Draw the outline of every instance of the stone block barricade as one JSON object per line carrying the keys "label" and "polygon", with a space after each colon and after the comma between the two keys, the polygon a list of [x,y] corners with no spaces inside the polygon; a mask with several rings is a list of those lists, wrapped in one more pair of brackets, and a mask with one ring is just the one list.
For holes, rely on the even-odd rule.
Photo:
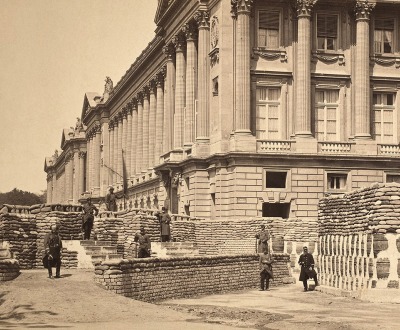
{"label": "stone block barricade", "polygon": [[[95,265],[95,282],[101,286],[116,293],[139,300],[150,302],[159,301],[164,299],[179,298],[223,292],[229,292],[243,289],[258,288],[260,279],[259,270],[259,256],[254,254],[228,255],[201,257],[179,257],[169,258],[125,259],[113,262],[102,262]],[[273,254],[275,262],[273,266],[274,278],[270,286],[278,286],[290,282],[286,279],[290,278],[289,256],[285,254]]]}
{"label": "stone block barricade", "polygon": [[333,196],[322,199],[319,204],[319,229],[320,233],[319,242],[320,250],[319,257],[321,284],[349,291],[365,289],[383,288],[399,289],[400,271],[400,184],[391,183],[389,184],[375,184],[370,187],[358,190],[342,196]]}
{"label": "stone block barricade", "polygon": [[[43,243],[44,237],[49,231],[52,224],[60,224],[60,235],[62,239],[81,239],[81,206],[75,205],[65,205],[57,204],[53,205],[43,204],[28,207],[26,206],[2,205],[0,213],[0,236],[3,242],[6,242],[14,258],[18,260],[21,269],[28,269],[42,267],[42,260],[44,248]],[[72,267],[76,263],[72,255],[64,250],[65,259],[63,263],[65,267]]]}
{"label": "stone block barricade", "polygon": [[15,279],[20,274],[20,270],[19,263],[17,260],[13,259],[0,259],[0,282],[2,281],[6,281]]}

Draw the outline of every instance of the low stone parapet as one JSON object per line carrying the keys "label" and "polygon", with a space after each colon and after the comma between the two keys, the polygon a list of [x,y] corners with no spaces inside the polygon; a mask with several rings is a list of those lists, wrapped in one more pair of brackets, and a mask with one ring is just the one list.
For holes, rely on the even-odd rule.
{"label": "low stone parapet", "polygon": [[[200,295],[234,291],[242,289],[258,288],[260,279],[259,270],[259,256],[252,254],[235,256],[231,255],[203,257],[177,257],[171,258],[125,259],[113,262],[102,262],[95,265],[95,282],[105,288],[119,294],[136,299],[151,302],[166,299],[188,297]],[[274,276],[271,286],[277,286],[291,282],[287,279],[291,277],[288,254],[276,254],[272,256],[275,261],[273,266]]]}
{"label": "low stone parapet", "polygon": [[20,274],[20,270],[18,261],[14,259],[0,259],[0,281],[6,281],[15,279]]}

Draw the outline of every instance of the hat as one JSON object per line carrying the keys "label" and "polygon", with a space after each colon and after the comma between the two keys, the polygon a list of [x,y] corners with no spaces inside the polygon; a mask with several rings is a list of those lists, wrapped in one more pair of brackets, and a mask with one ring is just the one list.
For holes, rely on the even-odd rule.
{"label": "hat", "polygon": [[109,188],[110,192],[111,191],[115,189],[112,187]]}

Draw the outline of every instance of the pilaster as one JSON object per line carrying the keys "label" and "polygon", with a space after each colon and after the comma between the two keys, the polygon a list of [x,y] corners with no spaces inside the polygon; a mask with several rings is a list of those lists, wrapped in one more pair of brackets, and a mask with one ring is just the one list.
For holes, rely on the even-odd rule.
{"label": "pilaster", "polygon": [[138,175],[141,173],[142,169],[143,147],[143,93],[139,93],[137,96],[138,104],[137,102],[138,122],[137,144],[137,151],[136,156],[137,154],[136,169],[136,174]]}
{"label": "pilaster", "polygon": [[73,203],[77,203],[79,199],[79,177],[80,173],[79,162],[79,150],[74,150],[73,165]]}
{"label": "pilaster", "polygon": [[132,140],[131,161],[131,179],[135,176],[138,171],[137,170],[137,152],[138,148],[137,144],[138,134],[138,119],[137,100],[135,99],[133,100],[132,101]]}
{"label": "pilaster", "polygon": [[78,200],[83,193],[84,193],[85,189],[85,163],[86,153],[82,151],[80,151],[79,154],[79,177],[78,198]]}
{"label": "pilaster", "polygon": [[149,96],[150,92],[148,86],[146,86],[143,90],[143,118],[142,122],[143,132],[143,147],[142,166],[141,171],[143,172],[141,173],[146,172],[149,166]]}
{"label": "pilaster", "polygon": [[132,155],[131,157],[132,151],[132,111],[133,109],[132,102],[129,102],[127,106],[127,136],[126,151],[125,156],[126,154],[126,164],[127,178],[128,176],[129,178],[132,173],[131,168]]}
{"label": "pilaster", "polygon": [[112,169],[114,169],[114,151],[115,153],[114,144],[114,135],[115,131],[114,129],[115,125],[114,123],[114,119],[109,120],[109,146],[110,144],[109,152],[109,156],[108,161],[106,165],[108,167],[107,170],[108,175],[109,179],[109,185],[113,185],[114,184],[113,177],[113,173]]}
{"label": "pilaster", "polygon": [[[127,107],[124,107],[122,113],[122,121],[123,131],[122,135],[121,154],[121,173],[120,171],[121,176],[123,176],[124,168],[124,163],[126,167],[127,161],[127,140],[128,134],[127,136],[128,128],[128,122],[127,118],[128,114]],[[121,178],[121,181],[123,181],[123,178]]]}
{"label": "pilaster", "polygon": [[156,93],[157,97],[156,102],[156,115],[155,122],[156,120],[155,133],[155,147],[154,160],[153,162],[155,166],[159,164],[160,157],[163,152],[164,145],[167,141],[163,140],[164,132],[164,125],[163,121],[164,109],[164,92],[163,87],[164,85],[165,73],[163,69],[156,77]]}
{"label": "pilaster", "polygon": [[156,105],[157,107],[156,100],[156,83],[154,79],[150,81],[149,86],[149,135],[149,155],[148,168],[150,169],[154,167],[155,144],[156,134]]}
{"label": "pilaster", "polygon": [[118,133],[117,142],[117,159],[116,178],[116,182],[119,187],[122,183],[122,149],[123,129],[123,117],[122,113],[118,113]]}
{"label": "pilaster", "polygon": [[170,44],[163,47],[163,52],[166,57],[166,71],[164,89],[164,106],[163,129],[163,147],[162,154],[166,153],[173,148],[173,137],[174,127],[173,122],[174,118],[175,98],[175,81],[176,73],[175,66],[173,58],[174,54],[174,47]]}

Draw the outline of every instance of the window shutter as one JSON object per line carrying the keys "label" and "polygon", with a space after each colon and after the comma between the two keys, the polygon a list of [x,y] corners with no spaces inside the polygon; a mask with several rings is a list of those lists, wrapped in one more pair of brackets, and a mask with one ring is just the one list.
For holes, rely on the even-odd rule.
{"label": "window shutter", "polygon": [[279,30],[279,12],[274,12],[260,11],[259,14],[259,29],[275,30]]}
{"label": "window shutter", "polygon": [[330,15],[318,14],[317,17],[317,36],[320,37],[327,37],[336,38],[337,36],[338,25],[337,24],[337,16],[335,15]]}

